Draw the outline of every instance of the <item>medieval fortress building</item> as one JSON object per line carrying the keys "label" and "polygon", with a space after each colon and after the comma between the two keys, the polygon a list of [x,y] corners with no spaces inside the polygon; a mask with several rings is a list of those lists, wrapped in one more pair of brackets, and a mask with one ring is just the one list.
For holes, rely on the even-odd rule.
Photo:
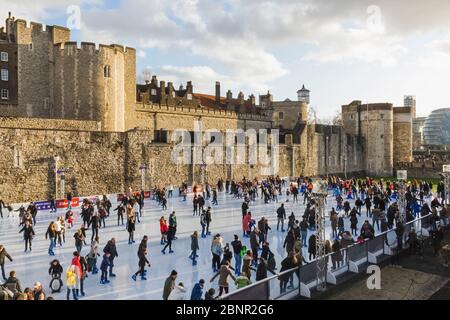
{"label": "medieval fortress building", "polygon": [[[14,18],[10,15],[0,33],[0,195],[6,202],[45,199],[55,194],[57,184],[61,193],[65,190],[81,195],[123,192],[129,187],[136,189],[173,184],[178,185],[183,180],[191,183],[216,182],[219,178],[237,179],[261,176],[261,164],[175,164],[170,157],[175,144],[171,139],[171,133],[180,128],[193,133],[195,123],[201,123],[204,131],[214,129],[223,133],[230,129],[279,129],[279,176],[287,176],[365,173],[381,176],[392,176],[395,162],[410,162],[412,158],[412,107],[395,107],[390,103],[366,104],[356,101],[342,107],[342,125],[323,125],[308,121],[310,93],[304,86],[298,92],[298,101],[274,101],[273,95],[269,92],[258,97],[252,94],[246,98],[241,91],[236,97],[229,89],[223,96],[220,83],[215,83],[215,95],[196,93],[192,83],[175,88],[173,83],[160,81],[155,76],[145,84],[136,84],[136,49],[115,45],[70,42],[70,29],[57,26],[47,26]],[[55,156],[58,160],[59,175],[55,175]]]}

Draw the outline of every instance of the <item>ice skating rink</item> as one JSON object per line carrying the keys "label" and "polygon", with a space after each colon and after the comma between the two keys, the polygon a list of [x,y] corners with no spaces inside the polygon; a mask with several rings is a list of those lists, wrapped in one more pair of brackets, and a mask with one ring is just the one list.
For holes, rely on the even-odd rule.
{"label": "ice skating rink", "polygon": [[[114,260],[116,278],[111,278],[111,284],[100,285],[100,273],[95,275],[89,274],[84,283],[86,296],[79,299],[116,300],[162,300],[162,290],[165,280],[174,268],[178,273],[177,283],[183,282],[187,290],[186,299],[190,298],[191,291],[195,283],[202,278],[206,279],[205,291],[213,286],[218,293],[217,277],[213,284],[209,282],[213,274],[211,264],[212,255],[210,249],[213,236],[219,232],[224,239],[224,243],[231,243],[234,234],[238,234],[244,244],[250,249],[249,238],[242,238],[242,218],[241,209],[242,199],[236,199],[223,192],[218,195],[219,205],[213,207],[208,199],[205,204],[212,207],[212,221],[210,229],[212,235],[205,238],[199,237],[198,265],[194,266],[188,257],[190,253],[190,235],[196,230],[201,232],[200,220],[198,216],[192,217],[192,195],[189,195],[185,203],[178,195],[168,199],[168,210],[162,211],[155,200],[146,199],[141,223],[136,223],[135,244],[128,245],[128,234],[124,226],[117,226],[117,211],[111,211],[111,215],[106,222],[106,227],[99,230],[101,255],[107,240],[116,237],[119,257]],[[49,263],[54,259],[59,259],[64,269],[63,278],[64,282],[66,269],[70,263],[75,249],[73,234],[82,223],[78,209],[73,210],[75,213],[74,228],[66,230],[66,241],[62,247],[56,245],[54,258],[48,255],[49,241],[44,238],[49,223],[58,216],[64,216],[65,210],[59,209],[56,214],[43,211],[38,212],[32,252],[24,253],[23,235],[19,233],[19,221],[18,212],[12,217],[8,218],[8,212],[4,210],[4,219],[0,219],[0,241],[14,260],[13,262],[6,261],[5,266],[7,277],[10,270],[15,270],[23,288],[32,287],[36,281],[42,282],[46,295],[50,295],[49,283],[52,278],[48,275]],[[286,196],[278,196],[279,201],[266,204],[260,197],[249,205],[253,218],[257,221],[263,216],[267,218],[272,229],[267,236],[271,249],[274,253],[279,271],[281,260],[287,255],[283,245],[286,234],[276,230],[276,209],[284,202],[287,216],[293,211],[299,221],[304,212],[303,197],[299,194],[299,203],[293,204],[291,195],[290,201],[286,203]],[[164,215],[167,219],[172,210],[176,211],[178,224],[177,231],[178,240],[173,242],[174,254],[161,254],[159,218]],[[139,276],[135,283],[130,276],[138,270],[138,261],[137,252],[139,243],[144,235],[149,236],[148,249],[151,268],[147,268],[147,281],[142,281]],[[80,253],[85,256],[89,251],[91,230],[87,229],[87,244]],[[337,203],[330,193],[327,200],[327,214]],[[57,300],[66,298],[66,288],[65,283],[61,293],[51,295]],[[366,210],[363,206],[361,218],[358,216],[358,225],[360,228],[366,218]],[[327,238],[331,238],[331,225],[328,217],[326,223]],[[350,230],[350,220],[345,218],[345,230]],[[304,258],[308,259],[307,248],[303,249]],[[235,285],[230,280],[230,291],[235,290]],[[117,200],[112,198],[113,208],[117,206]],[[99,266],[102,257],[99,257],[97,264]],[[252,282],[256,274],[253,272]]]}

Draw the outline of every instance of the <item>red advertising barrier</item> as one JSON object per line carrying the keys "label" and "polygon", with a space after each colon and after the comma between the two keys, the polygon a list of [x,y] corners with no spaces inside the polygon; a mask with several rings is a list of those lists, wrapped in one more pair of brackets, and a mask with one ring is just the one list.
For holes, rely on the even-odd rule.
{"label": "red advertising barrier", "polygon": [[[57,200],[56,203],[56,207],[59,209],[63,209],[68,208],[68,200],[66,199],[62,200]],[[79,206],[79,199],[78,197],[76,198],[72,198],[71,204],[72,208],[75,208]]]}

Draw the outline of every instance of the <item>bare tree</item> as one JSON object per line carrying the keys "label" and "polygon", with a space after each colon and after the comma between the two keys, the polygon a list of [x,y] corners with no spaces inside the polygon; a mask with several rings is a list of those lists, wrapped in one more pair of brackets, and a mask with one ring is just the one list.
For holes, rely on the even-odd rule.
{"label": "bare tree", "polygon": [[150,69],[148,68],[144,68],[139,75],[137,81],[138,79],[138,83],[143,84],[144,84],[151,81],[152,77],[152,73]]}

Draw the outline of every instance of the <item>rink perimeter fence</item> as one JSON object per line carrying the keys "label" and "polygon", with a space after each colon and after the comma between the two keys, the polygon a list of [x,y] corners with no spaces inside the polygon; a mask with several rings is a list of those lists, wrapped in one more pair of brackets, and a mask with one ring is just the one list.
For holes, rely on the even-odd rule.
{"label": "rink perimeter fence", "polygon": [[[379,234],[374,238],[360,243],[354,244],[340,250],[340,254],[336,253],[331,253],[325,256],[326,262],[326,280],[327,286],[325,291],[340,285],[354,278],[355,275],[367,273],[367,268],[371,265],[379,265],[401,253],[397,248],[397,239],[396,230],[395,228]],[[296,268],[279,273],[243,288],[239,289],[221,297],[220,300],[288,300],[301,297],[310,299],[321,293],[317,291],[317,267],[318,259]],[[403,235],[403,249],[409,249],[409,244],[407,241],[409,232],[414,228],[418,236],[419,241],[423,245],[427,242],[430,236],[430,214],[416,219],[406,224]],[[287,282],[285,286],[282,291],[282,284]]]}

